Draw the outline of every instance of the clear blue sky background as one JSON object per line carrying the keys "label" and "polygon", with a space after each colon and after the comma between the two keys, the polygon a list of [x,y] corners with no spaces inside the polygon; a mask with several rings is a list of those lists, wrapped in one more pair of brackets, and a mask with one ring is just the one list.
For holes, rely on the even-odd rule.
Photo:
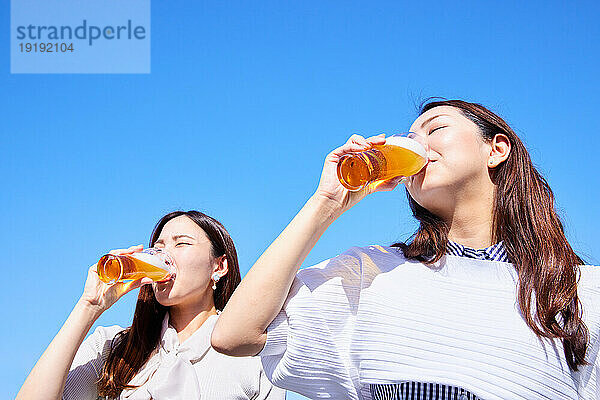
{"label": "clear blue sky background", "polygon": [[[599,3],[585,0],[569,5],[554,1],[424,3],[395,1],[203,2],[172,0],[152,3],[152,73],[147,75],[9,75],[9,10],[5,1],[0,10],[0,89],[0,138],[3,187],[0,202],[3,284],[0,293],[1,331],[0,398],[13,398],[32,366],[63,323],[82,290],[88,266],[109,249],[147,242],[155,221],[173,209],[199,209],[222,220],[236,241],[244,274],[316,188],[324,156],[354,132],[366,135],[406,131],[416,115],[415,104],[429,95],[483,102],[504,117],[523,138],[535,163],[551,185],[572,246],[591,264],[599,264],[600,248],[595,230],[598,220],[598,127]],[[402,189],[369,197],[335,222],[308,257],[305,266],[335,255],[352,245],[385,244],[406,239],[416,229]],[[130,294],[102,316],[98,325],[129,325],[136,295]]]}

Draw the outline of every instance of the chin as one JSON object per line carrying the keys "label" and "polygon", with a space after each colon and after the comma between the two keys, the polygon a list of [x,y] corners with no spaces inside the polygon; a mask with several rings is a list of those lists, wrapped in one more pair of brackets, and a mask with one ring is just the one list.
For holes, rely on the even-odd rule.
{"label": "chin", "polygon": [[436,187],[432,186],[430,182],[424,183],[422,179],[415,179],[408,188],[409,193],[414,200],[421,205],[428,198],[430,198],[435,195]]}
{"label": "chin", "polygon": [[158,295],[155,292],[155,297],[158,303],[162,305],[162,306],[169,307],[178,304],[178,299],[170,296],[162,294]]}
{"label": "chin", "polygon": [[157,298],[158,303],[165,307],[170,307],[179,304],[179,303],[177,300],[168,298],[164,299],[161,299]]}
{"label": "chin", "polygon": [[173,284],[173,280],[168,282],[154,284],[153,288],[156,300],[163,306],[168,307],[186,304],[190,304],[203,303],[204,296],[212,295],[212,291],[210,294],[205,290],[200,287],[190,287],[180,286]]}
{"label": "chin", "polygon": [[173,281],[169,281],[164,283],[157,283],[153,284],[153,289],[156,300],[163,306],[168,307],[177,304],[177,298],[176,293],[173,293]]}
{"label": "chin", "polygon": [[420,185],[417,187],[413,186],[409,191],[412,198],[422,207],[426,209],[431,212],[436,209],[441,205],[440,202],[441,199],[448,199],[448,188],[444,186],[435,185],[429,182],[425,185]]}

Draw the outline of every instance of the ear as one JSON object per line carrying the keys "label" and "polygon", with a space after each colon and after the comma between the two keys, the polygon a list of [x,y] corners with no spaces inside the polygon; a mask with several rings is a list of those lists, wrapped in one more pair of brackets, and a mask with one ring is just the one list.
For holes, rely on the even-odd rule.
{"label": "ear", "polygon": [[491,143],[490,153],[488,159],[488,168],[495,168],[507,159],[510,153],[511,148],[511,144],[509,139],[506,135],[502,134],[496,134]]}
{"label": "ear", "polygon": [[215,265],[213,269],[213,275],[215,272],[217,273],[222,277],[226,275],[228,271],[228,262],[227,257],[224,255],[216,259]]}

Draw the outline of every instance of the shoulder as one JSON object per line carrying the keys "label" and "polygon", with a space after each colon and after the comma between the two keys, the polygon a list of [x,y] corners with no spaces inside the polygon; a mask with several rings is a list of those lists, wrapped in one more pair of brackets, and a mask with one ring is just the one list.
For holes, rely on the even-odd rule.
{"label": "shoulder", "polygon": [[600,266],[592,265],[580,265],[579,268],[581,275],[581,282],[585,284],[600,284]]}
{"label": "shoulder", "polygon": [[118,334],[123,331],[122,327],[116,326],[104,327],[100,326],[95,329],[83,342],[76,353],[70,368],[65,388],[65,393],[64,398],[82,398],[80,391],[85,390],[91,394],[95,393],[95,383],[100,376],[102,367],[106,360],[111,350],[113,341]]}
{"label": "shoulder", "polygon": [[405,260],[402,250],[400,248],[380,245],[371,245],[362,247],[355,246],[348,249],[342,253],[332,258],[325,260],[320,263],[301,271],[319,270],[323,270],[334,265],[358,265],[366,261],[380,262],[383,263],[391,261],[395,263],[401,260]]}
{"label": "shoulder", "polygon": [[579,266],[579,272],[580,272],[578,285],[585,290],[588,290],[600,293],[600,266],[590,265],[583,265]]}
{"label": "shoulder", "polygon": [[298,272],[297,277],[304,285],[308,286],[311,290],[321,285],[333,280],[342,280],[347,284],[357,283],[364,279],[368,279],[380,273],[389,271],[406,261],[401,249],[394,247],[378,245],[371,245],[363,247],[352,247],[340,254],[334,257],[323,261],[313,266],[302,269]]}
{"label": "shoulder", "polygon": [[579,266],[578,294],[583,310],[583,318],[591,334],[590,342],[596,342],[597,347],[600,340],[600,307],[597,306],[600,304],[600,266],[590,265]]}
{"label": "shoulder", "polygon": [[579,271],[578,290],[579,294],[585,297],[593,299],[595,303],[600,302],[600,266],[590,265],[579,265]]}
{"label": "shoulder", "polygon": [[102,326],[98,326],[90,336],[90,338],[92,337],[104,340],[110,340],[114,339],[117,335],[126,329],[117,325],[112,326],[108,326],[106,327]]}
{"label": "shoulder", "polygon": [[89,347],[94,348],[98,353],[104,352],[110,350],[111,344],[117,336],[126,329],[117,325],[112,326],[105,327],[103,326],[99,326],[86,338],[84,343]]}

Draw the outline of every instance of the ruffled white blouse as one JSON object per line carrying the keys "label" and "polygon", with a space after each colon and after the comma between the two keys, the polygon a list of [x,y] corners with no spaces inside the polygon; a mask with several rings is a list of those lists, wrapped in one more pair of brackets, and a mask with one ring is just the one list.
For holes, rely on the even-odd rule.
{"label": "ruffled white blouse", "polygon": [[[269,382],[264,373],[258,357],[230,357],[216,352],[210,345],[210,336],[219,315],[210,316],[198,330],[182,343],[180,343],[175,329],[169,325],[168,313],[163,322],[159,347],[130,383],[138,388],[123,391],[119,398],[123,400],[202,399],[233,399],[280,400],[285,399],[285,391],[274,386]],[[108,356],[113,338],[124,328],[118,326],[98,327],[80,346],[68,375],[62,399],[71,400],[98,399],[96,383],[100,376],[102,368]]]}
{"label": "ruffled white blouse", "polygon": [[368,400],[372,398],[371,385],[411,382],[428,382],[463,388],[478,397],[488,400],[600,400],[600,267],[581,265],[578,292],[583,308],[583,318],[590,333],[586,357],[588,364],[574,372],[569,369],[560,340],[540,340],[526,324],[518,306],[516,289],[518,278],[514,266],[508,262],[480,260],[448,255],[430,267],[418,262],[406,259],[398,248],[378,246],[351,249],[339,256],[298,272],[282,310],[268,328],[266,344],[260,354],[266,374],[276,385],[302,394],[312,399],[341,399]]}

